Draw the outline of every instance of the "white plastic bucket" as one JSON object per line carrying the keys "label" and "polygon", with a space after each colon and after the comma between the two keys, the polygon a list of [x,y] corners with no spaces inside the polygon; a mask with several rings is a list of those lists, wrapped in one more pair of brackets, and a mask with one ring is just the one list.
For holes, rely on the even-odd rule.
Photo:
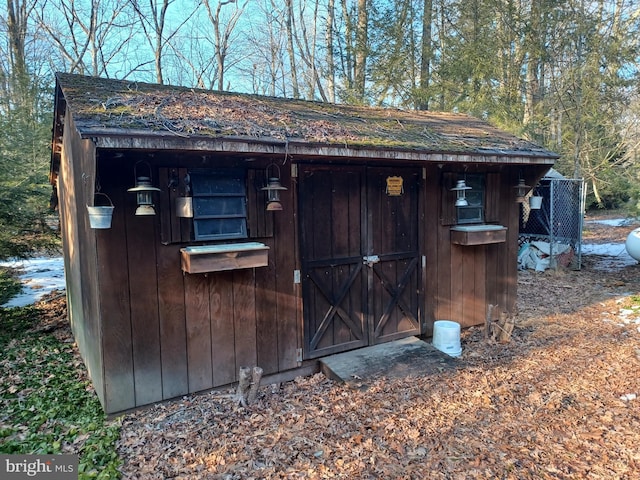
{"label": "white plastic bucket", "polygon": [[457,357],[461,355],[462,350],[460,340],[460,327],[459,323],[447,320],[439,320],[434,322],[433,341],[433,346],[439,350],[453,357]]}
{"label": "white plastic bucket", "polygon": [[114,207],[110,199],[106,194],[96,193],[96,196],[100,195],[105,196],[111,205],[105,206],[91,206],[87,205],[87,209],[89,217],[89,221],[91,229],[107,229],[111,228],[111,223]]}

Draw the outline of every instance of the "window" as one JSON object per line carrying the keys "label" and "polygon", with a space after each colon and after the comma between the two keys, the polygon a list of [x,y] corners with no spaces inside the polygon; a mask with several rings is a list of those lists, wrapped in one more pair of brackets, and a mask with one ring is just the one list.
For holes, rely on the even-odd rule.
{"label": "window", "polygon": [[465,177],[466,184],[472,189],[466,191],[466,198],[469,205],[462,207],[456,207],[457,213],[457,224],[484,223],[485,185],[484,176],[480,174],[468,174]]}
{"label": "window", "polygon": [[194,236],[195,240],[210,240],[247,238],[246,180],[244,171],[229,169],[198,169],[189,171],[193,198],[193,214]]}

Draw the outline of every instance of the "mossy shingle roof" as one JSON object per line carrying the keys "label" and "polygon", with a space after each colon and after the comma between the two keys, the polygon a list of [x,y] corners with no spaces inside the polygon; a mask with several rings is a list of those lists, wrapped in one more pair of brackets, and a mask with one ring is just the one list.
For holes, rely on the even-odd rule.
{"label": "mossy shingle roof", "polygon": [[416,151],[473,154],[513,155],[551,159],[558,157],[548,150],[496,128],[486,122],[467,115],[345,105],[213,91],[58,73],[56,79],[68,110],[72,112],[76,126],[81,134],[120,135],[132,134],[149,136],[169,134],[189,138],[224,138],[266,142],[337,145],[378,150],[398,149]]}

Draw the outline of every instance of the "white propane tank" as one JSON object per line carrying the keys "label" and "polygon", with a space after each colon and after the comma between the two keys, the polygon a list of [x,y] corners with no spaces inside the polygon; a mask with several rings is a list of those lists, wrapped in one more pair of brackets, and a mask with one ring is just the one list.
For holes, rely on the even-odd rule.
{"label": "white propane tank", "polygon": [[637,228],[630,233],[627,238],[625,244],[626,249],[629,255],[635,260],[640,262],[640,228]]}

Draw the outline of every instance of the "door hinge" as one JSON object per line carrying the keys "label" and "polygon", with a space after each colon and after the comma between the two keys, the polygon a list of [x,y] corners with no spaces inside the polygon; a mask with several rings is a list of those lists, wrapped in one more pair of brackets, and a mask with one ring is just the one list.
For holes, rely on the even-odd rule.
{"label": "door hinge", "polygon": [[301,282],[301,274],[300,270],[294,270],[294,284],[300,284]]}
{"label": "door hinge", "polygon": [[297,164],[293,163],[291,165],[291,177],[293,178],[297,178],[298,176],[298,171]]}
{"label": "door hinge", "polygon": [[303,360],[303,349],[301,348],[297,348],[296,351],[296,361],[298,362],[302,362]]}

